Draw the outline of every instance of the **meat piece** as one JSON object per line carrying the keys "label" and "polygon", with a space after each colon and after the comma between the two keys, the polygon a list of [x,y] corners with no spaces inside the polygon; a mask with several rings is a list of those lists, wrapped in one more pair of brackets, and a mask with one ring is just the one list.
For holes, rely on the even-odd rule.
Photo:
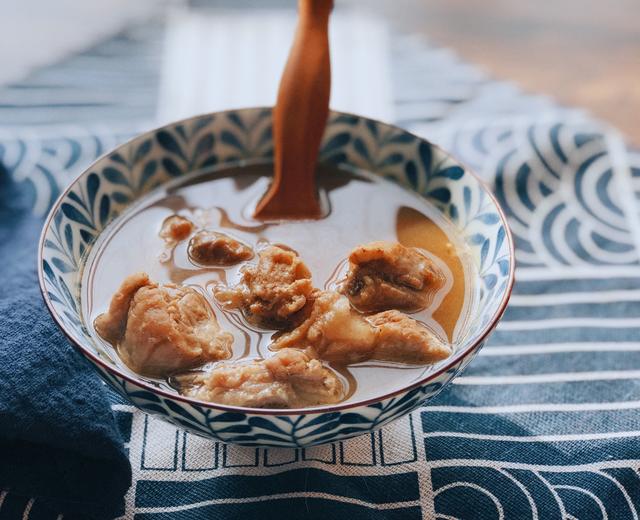
{"label": "meat piece", "polygon": [[123,282],[112,298],[107,312],[97,317],[94,323],[94,326],[99,335],[111,344],[116,345],[122,337],[124,333],[131,301],[138,290],[143,287],[152,284],[147,274],[140,272],[128,276]]}
{"label": "meat piece", "polygon": [[146,274],[139,273],[127,277],[112,299],[108,311],[97,318],[94,323],[96,331],[106,340],[114,345],[125,364],[138,373],[150,376],[163,376],[200,365],[211,360],[227,359],[231,354],[232,335],[221,330],[213,312],[202,295],[191,289],[170,284],[160,285],[151,282]]}
{"label": "meat piece", "polygon": [[243,243],[225,234],[211,231],[201,231],[194,235],[189,242],[189,256],[196,262],[203,265],[214,266],[226,266],[235,264],[253,257],[253,252],[251,248]]}
{"label": "meat piece", "polygon": [[311,356],[339,364],[351,364],[371,359],[393,361],[410,364],[429,364],[448,357],[451,353],[450,347],[417,321],[396,310],[382,312],[366,319],[351,308],[349,302],[345,296],[332,292],[321,292],[317,291],[310,312],[306,320],[293,330],[282,335],[272,343],[271,348],[276,350],[286,348],[306,349]]}
{"label": "meat piece", "polygon": [[230,405],[257,408],[292,408],[336,403],[342,399],[345,393],[343,385],[334,372],[323,366],[319,360],[311,358],[301,351],[290,349],[283,349],[270,358],[252,362],[224,363],[217,366],[209,373],[192,376],[178,376],[178,381],[186,395],[203,400]]}
{"label": "meat piece", "polygon": [[167,243],[177,243],[187,238],[192,232],[195,226],[189,219],[178,215],[172,215],[164,220],[159,234]]}
{"label": "meat piece", "polygon": [[445,359],[451,355],[451,348],[425,327],[415,320],[396,310],[390,310],[372,316],[368,319],[377,329],[375,348],[372,354],[373,359],[392,361],[410,364],[430,364]]}
{"label": "meat piece", "polygon": [[317,356],[328,361],[347,364],[362,361],[369,358],[374,348],[376,337],[376,329],[359,314],[352,309],[347,298],[337,293],[325,291],[317,291],[309,315],[297,328],[281,336],[270,346],[274,349],[293,347],[304,349],[311,349]]}
{"label": "meat piece", "polygon": [[431,260],[413,248],[408,248],[398,243],[379,241],[360,246],[354,249],[349,256],[349,270],[346,281],[342,289],[353,305],[361,311],[374,312],[391,309],[411,310],[415,311],[427,307],[435,294],[444,284],[443,276],[436,268]]}
{"label": "meat piece", "polygon": [[296,315],[305,305],[313,290],[310,271],[295,252],[275,246],[271,246],[259,252],[259,260],[257,264],[243,268],[241,283],[233,288],[219,287],[214,290],[217,299],[230,308],[241,308],[248,320],[262,326],[281,328],[291,326],[297,319]]}

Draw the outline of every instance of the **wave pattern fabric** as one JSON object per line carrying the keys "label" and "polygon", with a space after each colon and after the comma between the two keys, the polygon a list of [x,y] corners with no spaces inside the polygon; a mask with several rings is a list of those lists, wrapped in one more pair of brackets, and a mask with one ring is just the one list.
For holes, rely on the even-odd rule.
{"label": "wave pattern fabric", "polygon": [[[507,212],[516,241],[519,266],[512,304],[490,342],[446,391],[425,407],[374,434],[331,445],[298,450],[243,448],[205,440],[143,414],[113,396],[113,410],[126,440],[135,480],[127,498],[125,518],[153,519],[212,518],[279,518],[293,513],[296,518],[463,519],[638,519],[640,507],[640,153],[627,149],[617,132],[580,111],[556,106],[547,98],[525,95],[509,84],[493,81],[443,49],[435,49],[412,37],[397,37],[393,51],[397,123],[437,143],[477,170],[493,188]],[[108,126],[58,126],[69,120],[24,121],[40,127],[0,128],[0,164],[32,194],[34,212],[41,215],[73,174],[105,150],[146,125],[152,111],[144,109],[120,120],[104,116]],[[31,499],[0,493],[0,518],[56,518]],[[132,62],[140,57],[133,50],[126,55]]]}

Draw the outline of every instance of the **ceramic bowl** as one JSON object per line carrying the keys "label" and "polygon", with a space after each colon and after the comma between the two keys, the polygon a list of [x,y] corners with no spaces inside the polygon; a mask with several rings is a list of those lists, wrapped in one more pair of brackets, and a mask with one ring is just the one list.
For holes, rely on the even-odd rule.
{"label": "ceramic bowl", "polygon": [[514,280],[514,257],[512,239],[503,214],[490,192],[474,174],[447,154],[427,141],[398,128],[359,116],[332,112],[321,149],[321,161],[363,169],[396,182],[418,193],[447,217],[463,234],[479,273],[477,307],[467,324],[466,339],[451,357],[438,365],[423,378],[389,394],[359,402],[296,410],[267,410],[232,407],[198,401],[158,388],[114,364],[88,332],[81,315],[80,284],[84,263],[96,239],[115,217],[159,185],[194,171],[271,157],[273,153],[271,109],[252,108],[203,115],[171,124],[136,137],[97,160],[68,187],[51,210],[43,229],[39,249],[39,280],[44,299],[54,319],[80,353],[87,358],[111,387],[138,408],[201,435],[221,441],[254,446],[302,447],[337,441],[373,431],[424,404],[442,390],[474,357],[496,326],[506,307]]}

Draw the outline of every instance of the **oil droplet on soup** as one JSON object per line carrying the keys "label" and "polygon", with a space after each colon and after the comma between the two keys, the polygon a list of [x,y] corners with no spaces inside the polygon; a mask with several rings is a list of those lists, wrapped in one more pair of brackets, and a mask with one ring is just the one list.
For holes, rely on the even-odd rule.
{"label": "oil droplet on soup", "polygon": [[[205,229],[227,234],[258,251],[269,244],[283,245],[297,252],[311,271],[314,287],[336,289],[345,278],[348,267],[347,256],[356,246],[375,241],[399,242],[405,246],[418,248],[435,263],[445,276],[445,286],[427,309],[407,314],[422,323],[443,340],[455,345],[465,338],[460,337],[461,324],[467,317],[472,306],[474,288],[471,283],[473,265],[466,258],[466,248],[455,227],[421,197],[395,184],[368,173],[323,166],[318,169],[318,181],[327,212],[325,217],[316,221],[259,222],[251,218],[253,207],[268,187],[272,173],[272,164],[259,164],[192,174],[150,194],[114,222],[102,233],[87,260],[81,288],[83,313],[87,326],[107,357],[123,369],[128,371],[111,346],[98,336],[92,325],[97,316],[106,311],[112,296],[126,277],[132,273],[144,271],[157,283],[173,283],[194,288],[208,300],[223,330],[234,336],[232,360],[263,358],[273,355],[268,347],[275,332],[248,323],[240,311],[224,309],[213,295],[213,288],[219,285],[234,285],[239,282],[244,261],[234,265],[207,267],[196,264],[188,255],[188,239],[169,244],[159,236],[162,223],[169,217],[176,214],[187,218],[195,224],[194,233]],[[347,366],[332,366],[347,388],[346,402],[373,398],[399,389],[423,377],[433,369],[433,365],[421,366],[379,361],[369,361]],[[171,388],[169,381],[138,376],[160,387]],[[247,263],[257,262],[255,257]]]}

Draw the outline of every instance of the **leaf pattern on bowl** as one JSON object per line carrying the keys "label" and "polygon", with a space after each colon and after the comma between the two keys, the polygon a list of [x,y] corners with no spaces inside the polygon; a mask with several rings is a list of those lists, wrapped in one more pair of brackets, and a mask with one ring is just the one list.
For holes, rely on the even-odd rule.
{"label": "leaf pattern on bowl", "polygon": [[469,325],[471,332],[459,356],[448,362],[446,370],[436,371],[422,384],[373,403],[286,415],[234,410],[189,401],[153,387],[120,368],[102,353],[84,326],[81,313],[79,284],[84,260],[99,233],[132,203],[164,183],[192,172],[248,160],[270,160],[273,156],[271,109],[256,108],[205,115],[172,124],[136,137],[95,162],[63,195],[52,211],[43,231],[40,265],[40,276],[46,299],[54,315],[82,353],[90,360],[106,382],[137,407],[198,434],[224,441],[253,446],[303,447],[341,440],[373,431],[418,407],[439,393],[483,345],[483,334],[503,304],[509,290],[512,262],[508,234],[495,202],[481,182],[443,151],[424,140],[395,127],[350,114],[331,113],[320,154],[321,161],[370,171],[419,193],[454,223],[462,232],[482,279],[477,310]]}

